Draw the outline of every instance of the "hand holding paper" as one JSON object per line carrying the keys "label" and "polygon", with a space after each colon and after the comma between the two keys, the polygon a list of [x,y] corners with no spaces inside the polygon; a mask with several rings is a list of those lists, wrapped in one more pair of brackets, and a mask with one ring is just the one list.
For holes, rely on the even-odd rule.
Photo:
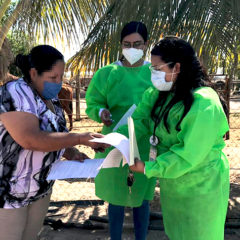
{"label": "hand holding paper", "polygon": [[104,152],[106,147],[107,149],[109,146],[109,145],[99,142],[93,142],[89,140],[94,139],[103,138],[104,136],[104,135],[97,133],[85,132],[87,133],[82,133],[80,139],[80,143],[78,144],[83,144],[92,148],[97,152]]}
{"label": "hand holding paper", "polygon": [[[111,145],[115,147],[116,149],[112,150],[107,156],[105,160],[107,159],[108,164],[102,166],[102,167],[106,166],[111,167],[116,167],[116,162],[118,163],[118,167],[119,167],[121,159],[123,158],[123,165],[127,163],[129,166],[134,165],[134,161],[135,157],[139,159],[140,159],[140,157],[137,145],[133,121],[131,117],[128,118],[128,123],[129,139],[128,139],[123,135],[119,133],[111,133],[102,138],[94,139],[89,141],[95,142],[99,142]],[[117,154],[116,148],[121,154],[122,156],[118,153]],[[120,156],[121,158],[119,161]],[[114,151],[114,153],[111,152]]]}
{"label": "hand holding paper", "polygon": [[111,145],[115,147],[106,157],[105,159],[87,159],[82,163],[75,161],[59,161],[54,164],[48,176],[47,180],[61,179],[72,178],[90,178],[95,177],[98,173],[100,168],[115,168],[119,167],[122,160],[123,160],[123,165],[127,164],[130,166],[134,166],[134,159],[136,158],[140,159],[135,134],[133,121],[131,117],[129,117],[128,120],[129,140],[123,135],[119,133],[111,133],[100,138],[95,138],[88,141],[93,143],[91,144],[98,143],[107,144]]}

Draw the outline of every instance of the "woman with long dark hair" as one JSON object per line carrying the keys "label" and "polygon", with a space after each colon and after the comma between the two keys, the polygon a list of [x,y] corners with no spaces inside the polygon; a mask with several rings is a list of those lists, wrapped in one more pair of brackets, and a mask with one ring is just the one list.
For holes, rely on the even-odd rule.
{"label": "woman with long dark hair", "polygon": [[[202,68],[194,50],[189,43],[176,37],[166,37],[154,46],[151,52],[151,77],[154,87],[150,87],[144,94],[142,99],[133,115],[137,138],[148,133],[150,146],[149,161],[136,161],[134,166],[129,168],[133,171],[143,173],[149,178],[158,177],[160,182],[161,202],[165,231],[170,240],[224,240],[224,226],[227,209],[229,193],[229,163],[222,150],[225,145],[223,137],[229,129],[227,119],[218,95],[210,86],[208,78]],[[123,126],[119,131],[127,130]]]}

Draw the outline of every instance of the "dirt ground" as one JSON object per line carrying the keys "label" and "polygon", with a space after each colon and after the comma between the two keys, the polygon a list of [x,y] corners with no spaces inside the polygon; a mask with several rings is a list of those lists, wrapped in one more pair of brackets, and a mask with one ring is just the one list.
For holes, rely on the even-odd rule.
{"label": "dirt ground", "polygon": [[[54,186],[49,209],[46,219],[46,224],[43,229],[40,236],[40,240],[75,240],[80,239],[91,240],[110,239],[108,236],[107,211],[107,204],[96,197],[94,193],[94,179],[73,179],[69,180],[56,181]],[[227,226],[225,233],[225,240],[235,240],[240,239],[240,151],[240,113],[231,114],[231,124],[230,139],[226,141],[226,148],[223,150],[228,157],[230,164],[230,168],[231,191],[229,201],[229,206],[227,218]],[[157,239],[166,240],[168,239],[164,233],[160,210],[160,203],[159,196],[160,190],[157,184],[155,192],[155,197],[151,204],[151,212],[153,213],[150,222],[150,229],[147,239],[152,240]],[[74,122],[74,131],[86,132],[87,131],[98,132],[102,129],[100,125],[88,119],[83,119],[78,122]],[[123,235],[123,240],[129,240],[134,239],[134,233],[132,220],[131,209],[126,208]],[[88,147],[81,146],[80,149],[90,157],[94,157],[94,152]],[[97,221],[99,217],[101,222]]]}

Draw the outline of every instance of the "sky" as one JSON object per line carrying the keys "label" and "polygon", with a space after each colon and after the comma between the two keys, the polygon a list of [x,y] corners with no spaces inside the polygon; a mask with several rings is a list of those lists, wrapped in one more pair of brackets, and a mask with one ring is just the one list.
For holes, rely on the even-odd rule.
{"label": "sky", "polygon": [[84,39],[83,34],[82,34],[79,29],[79,33],[78,33],[80,44],[74,43],[74,42],[70,45],[72,46],[67,46],[67,41],[68,40],[64,39],[64,42],[57,41],[57,39],[51,37],[49,41],[45,42],[42,40],[39,41],[39,45],[41,43],[48,44],[55,47],[56,48],[64,55],[65,61],[66,61],[70,58],[77,52],[80,50],[80,46],[82,42],[83,44]]}
{"label": "sky", "polygon": [[[48,44],[55,47],[56,48],[64,55],[65,61],[66,61],[71,57],[77,52],[80,50],[80,45],[75,43],[71,44],[70,48],[66,43],[68,41],[62,42],[57,42],[56,39],[51,39],[48,41],[47,42],[42,39],[41,38],[38,42],[38,44]],[[80,39],[80,43],[82,43],[84,39],[82,33],[80,32],[80,28],[79,26],[79,31],[78,35]],[[13,2],[17,2],[20,0],[10,0]],[[77,23],[76,24],[77,26]]]}
{"label": "sky", "polygon": [[48,42],[45,43],[51,45],[58,49],[64,56],[65,61],[68,61],[74,54],[80,50],[80,45],[79,45],[75,43],[71,44],[71,46],[70,47],[66,46],[66,43],[62,42],[54,42],[54,40],[52,40]]}

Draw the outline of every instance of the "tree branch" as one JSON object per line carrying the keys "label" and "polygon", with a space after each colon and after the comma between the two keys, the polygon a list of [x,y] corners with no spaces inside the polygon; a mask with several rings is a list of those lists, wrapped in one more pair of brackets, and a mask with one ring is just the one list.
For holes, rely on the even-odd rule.
{"label": "tree branch", "polygon": [[5,0],[1,6],[0,9],[0,21],[1,21],[5,13],[11,2],[11,0]]}
{"label": "tree branch", "polygon": [[6,19],[5,23],[0,30],[0,50],[1,50],[4,40],[5,39],[7,34],[9,30],[13,24],[17,19],[20,14],[22,13],[23,9],[27,8],[29,6],[30,0],[23,0],[18,3],[18,4],[11,15]]}

